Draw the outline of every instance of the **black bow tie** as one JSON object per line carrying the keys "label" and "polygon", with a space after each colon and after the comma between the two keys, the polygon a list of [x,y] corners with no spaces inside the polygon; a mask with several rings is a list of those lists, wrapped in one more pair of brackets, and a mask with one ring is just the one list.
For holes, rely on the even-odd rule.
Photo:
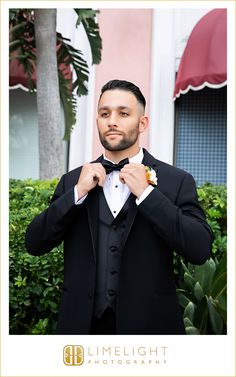
{"label": "black bow tie", "polygon": [[108,174],[115,170],[121,170],[124,166],[124,165],[129,163],[129,162],[128,158],[126,158],[122,160],[117,164],[114,164],[111,162],[107,160],[103,159],[102,164],[106,171],[106,174]]}

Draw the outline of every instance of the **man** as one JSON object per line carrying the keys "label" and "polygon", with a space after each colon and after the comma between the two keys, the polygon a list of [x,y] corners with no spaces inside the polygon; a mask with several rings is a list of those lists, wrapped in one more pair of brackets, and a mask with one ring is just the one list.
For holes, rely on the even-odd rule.
{"label": "man", "polygon": [[194,180],[188,173],[157,160],[144,149],[139,147],[139,136],[148,127],[148,118],[145,114],[145,100],[138,87],[128,81],[112,80],[103,86],[98,105],[97,125],[101,143],[105,149],[104,154],[92,163],[88,163],[62,176],[49,207],[32,221],[27,230],[26,237],[26,248],[32,255],[42,255],[64,241],[64,284],[57,330],[57,334],[185,334],[181,312],[176,293],[173,269],[173,250],[194,264],[203,264],[210,255],[212,236],[204,215],[198,203]]}

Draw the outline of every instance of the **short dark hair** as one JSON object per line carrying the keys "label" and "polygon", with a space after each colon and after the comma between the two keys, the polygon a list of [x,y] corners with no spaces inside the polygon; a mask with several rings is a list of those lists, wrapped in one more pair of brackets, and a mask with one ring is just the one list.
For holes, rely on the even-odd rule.
{"label": "short dark hair", "polygon": [[121,80],[115,79],[113,80],[111,80],[104,85],[101,90],[100,98],[105,91],[117,89],[128,91],[130,91],[136,98],[139,103],[143,105],[143,106],[145,110],[146,102],[146,101],[142,93],[139,88],[134,84],[125,80]]}

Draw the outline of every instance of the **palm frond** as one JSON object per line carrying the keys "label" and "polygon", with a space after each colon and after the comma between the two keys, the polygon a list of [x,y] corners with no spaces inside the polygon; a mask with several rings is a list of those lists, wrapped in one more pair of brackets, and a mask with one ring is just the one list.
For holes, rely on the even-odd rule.
{"label": "palm frond", "polygon": [[61,34],[57,32],[57,38],[59,45],[57,52],[58,64],[62,63],[66,65],[71,65],[74,70],[76,75],[76,79],[72,86],[72,93],[76,88],[78,96],[86,95],[88,92],[86,84],[88,80],[89,71],[88,66],[86,62],[83,58],[83,55],[81,51],[76,49],[68,43],[67,44],[68,39],[63,38]]}
{"label": "palm frond", "polygon": [[101,60],[102,40],[100,36],[98,23],[96,21],[96,16],[98,12],[100,11],[87,8],[88,9],[84,8],[85,9],[74,9],[78,17],[76,24],[77,27],[81,22],[83,26],[88,38],[91,50],[92,58],[92,64],[99,64]]}
{"label": "palm frond", "polygon": [[31,92],[35,89],[35,85],[32,79],[32,76],[35,69],[36,61],[35,45],[34,26],[33,15],[32,10],[28,9],[11,9],[10,13],[9,32],[9,61],[17,60],[19,65],[21,65],[26,76],[28,80],[29,91]]}
{"label": "palm frond", "polygon": [[[57,33],[57,50],[58,72],[60,91],[60,95],[64,110],[65,124],[65,130],[64,139],[68,140],[70,134],[76,121],[76,108],[77,104],[76,95],[80,96],[87,95],[88,91],[87,87],[87,83],[89,79],[89,69],[81,51],[73,47],[70,43],[70,39],[64,37],[59,33]],[[22,65],[24,72],[28,79],[28,84],[30,91],[34,91],[35,85],[32,79],[37,64],[36,53],[34,23],[34,9],[15,9],[11,8],[9,11],[9,61],[17,60],[18,64]],[[98,64],[101,60],[102,41],[99,32],[99,27],[96,21],[97,10],[89,9],[74,9],[78,17],[76,25],[82,24],[87,35],[91,50],[92,56],[92,64]],[[74,83],[71,78],[67,78],[66,66],[72,68],[75,74]]]}
{"label": "palm frond", "polygon": [[65,130],[64,135],[64,140],[68,140],[70,136],[71,131],[72,131],[76,121],[76,110],[77,102],[76,97],[71,91],[71,80],[65,78],[65,74],[64,76],[62,69],[58,69],[59,84],[60,92],[60,96],[62,103],[64,111]]}

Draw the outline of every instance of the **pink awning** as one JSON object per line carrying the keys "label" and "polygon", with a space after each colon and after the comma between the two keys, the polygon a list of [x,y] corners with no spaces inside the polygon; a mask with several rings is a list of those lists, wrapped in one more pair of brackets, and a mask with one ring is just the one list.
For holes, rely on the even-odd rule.
{"label": "pink awning", "polygon": [[[29,84],[27,76],[24,72],[23,67],[15,58],[14,60],[10,61],[9,66],[9,85],[10,89],[21,89],[27,91],[29,91]],[[34,64],[34,71],[33,69],[32,79],[34,87],[36,87],[36,69]]]}
{"label": "pink awning", "polygon": [[[19,61],[16,59],[14,59],[9,62],[9,85],[10,89],[21,89],[27,91],[29,91],[29,83],[28,78],[24,71],[22,64],[19,64]],[[70,66],[62,63],[59,65],[59,69],[63,74],[64,78],[71,81],[71,85],[72,83],[72,72]],[[32,79],[33,85],[35,89],[36,87],[37,75],[37,71],[35,63],[32,61],[33,68]]]}
{"label": "pink awning", "polygon": [[214,9],[201,18],[192,31],[189,38],[182,57],[180,63],[175,85],[174,94],[174,100],[182,94],[187,93],[190,89],[195,90],[199,90],[205,87],[216,88],[221,88],[227,84],[227,9]]}

